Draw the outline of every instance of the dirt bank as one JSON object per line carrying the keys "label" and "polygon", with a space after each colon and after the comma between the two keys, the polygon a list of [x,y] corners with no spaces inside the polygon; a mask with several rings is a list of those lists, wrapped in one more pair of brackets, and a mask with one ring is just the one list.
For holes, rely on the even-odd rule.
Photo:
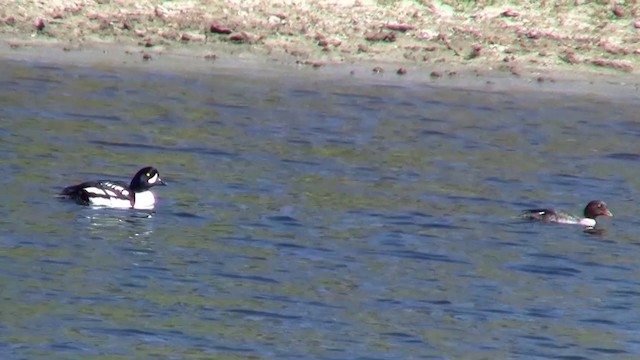
{"label": "dirt bank", "polygon": [[5,1],[0,1],[0,32],[7,47],[18,51],[23,47],[53,46],[72,52],[103,43],[120,46],[122,59],[134,57],[149,63],[166,54],[181,53],[203,61],[232,60],[249,57],[278,62],[321,67],[331,64],[371,64],[371,71],[411,76],[417,72],[426,73],[432,78],[451,77],[463,72],[480,73],[497,72],[542,82],[580,73],[613,75],[620,80],[635,79],[639,67],[640,31],[639,5],[622,5],[611,2],[581,1],[429,1],[360,0],[330,1],[270,1],[264,0],[156,1],[110,0],[80,1]]}

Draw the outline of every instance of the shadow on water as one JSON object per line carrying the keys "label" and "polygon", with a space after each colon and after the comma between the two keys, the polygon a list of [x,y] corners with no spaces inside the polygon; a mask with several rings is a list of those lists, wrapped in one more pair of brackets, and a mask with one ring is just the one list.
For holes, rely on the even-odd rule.
{"label": "shadow on water", "polygon": [[[220,72],[196,76],[3,62],[0,85],[0,186],[0,250],[3,291],[0,333],[6,341],[0,352],[3,358],[55,359],[82,358],[212,358],[301,359],[504,358],[533,357],[597,359],[612,354],[638,355],[640,348],[630,334],[640,318],[633,310],[639,292],[636,229],[640,224],[633,216],[640,186],[636,171],[637,101],[522,91],[503,93],[406,84],[324,79],[320,72],[258,77]],[[132,172],[146,164],[156,166],[170,185],[156,192],[160,203],[154,214],[80,207],[52,196],[71,183],[100,178],[129,181]],[[521,209],[549,205],[577,213],[591,198],[605,199],[617,217],[598,221],[598,228],[585,234],[583,228],[513,221]]]}

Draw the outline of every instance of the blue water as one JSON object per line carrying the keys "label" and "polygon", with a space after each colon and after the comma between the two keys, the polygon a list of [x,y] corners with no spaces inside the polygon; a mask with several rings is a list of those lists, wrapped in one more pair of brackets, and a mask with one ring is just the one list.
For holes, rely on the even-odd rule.
{"label": "blue water", "polygon": [[[0,359],[565,359],[637,358],[640,354],[640,271],[638,229],[639,101],[631,96],[620,100],[607,94],[573,95],[552,92],[471,90],[377,78],[328,78],[318,71],[253,75],[242,71],[214,71],[201,75],[121,69],[102,69],[4,61],[0,75],[0,289]],[[153,216],[125,211],[89,209],[56,198],[64,186],[92,179],[128,180],[141,166],[155,165],[169,186],[155,190],[160,202]],[[584,233],[580,227],[525,223],[514,218],[522,209],[549,205],[577,213],[592,199],[604,199],[616,217],[599,221],[599,234]]]}

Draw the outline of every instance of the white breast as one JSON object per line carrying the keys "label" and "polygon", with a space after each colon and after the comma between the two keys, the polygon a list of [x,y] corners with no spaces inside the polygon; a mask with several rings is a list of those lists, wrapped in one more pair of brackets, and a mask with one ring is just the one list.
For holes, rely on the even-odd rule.
{"label": "white breast", "polygon": [[133,195],[135,196],[134,209],[149,210],[154,208],[156,200],[154,194],[150,191],[146,191],[142,192],[136,193]]}
{"label": "white breast", "polygon": [[593,227],[596,225],[596,221],[593,219],[588,218],[584,218],[580,220],[580,224],[587,227]]}

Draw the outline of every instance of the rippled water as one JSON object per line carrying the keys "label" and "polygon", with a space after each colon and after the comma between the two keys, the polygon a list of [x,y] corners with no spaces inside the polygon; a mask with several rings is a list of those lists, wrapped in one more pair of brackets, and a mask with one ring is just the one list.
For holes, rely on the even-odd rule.
{"label": "rippled water", "polygon": [[[0,228],[1,280],[0,354],[2,359],[469,359],[531,358],[600,359],[612,356],[635,358],[640,354],[640,271],[637,209],[640,186],[638,174],[640,124],[637,98],[517,91],[507,93],[446,88],[378,79],[326,79],[322,71],[266,74],[220,71],[197,76],[121,69],[80,68],[3,61],[0,76]],[[125,211],[94,210],[62,201],[54,196],[63,186],[95,178],[129,179],[137,169],[147,164],[156,166],[170,186],[156,190],[161,203],[152,218]],[[552,205],[579,213],[589,199],[605,199],[616,217],[599,222],[604,231],[596,237],[577,227],[524,223],[514,218],[522,208]]]}

